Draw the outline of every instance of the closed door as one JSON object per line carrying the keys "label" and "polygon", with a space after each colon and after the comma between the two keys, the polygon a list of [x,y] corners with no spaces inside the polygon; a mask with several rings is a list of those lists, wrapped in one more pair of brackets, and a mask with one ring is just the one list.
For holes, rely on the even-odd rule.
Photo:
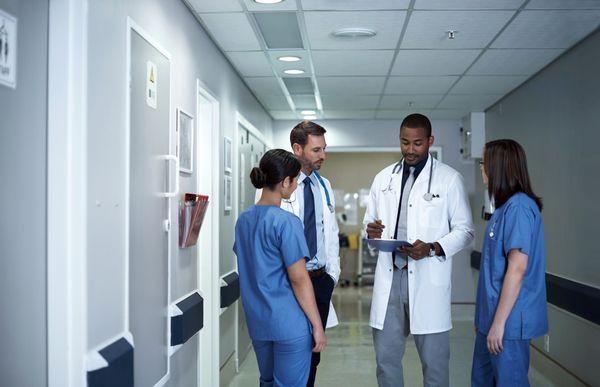
{"label": "closed door", "polygon": [[[239,187],[239,211],[240,213],[249,207],[254,204],[256,189],[252,184],[249,177],[251,169],[259,164],[260,159],[265,152],[266,148],[264,144],[247,130],[244,129],[240,131],[239,146],[239,168],[240,174]],[[241,364],[247,354],[251,343],[242,304],[238,302],[238,348],[239,352],[238,357]]]}
{"label": "closed door", "polygon": [[130,152],[129,287],[129,311],[130,329],[133,335],[135,348],[134,363],[135,386],[153,386],[167,373],[168,281],[168,233],[164,223],[168,218],[168,199],[163,196],[169,189],[167,175],[170,166],[162,156],[169,154],[169,80],[170,64],[168,59],[136,32],[131,31],[130,104]]}

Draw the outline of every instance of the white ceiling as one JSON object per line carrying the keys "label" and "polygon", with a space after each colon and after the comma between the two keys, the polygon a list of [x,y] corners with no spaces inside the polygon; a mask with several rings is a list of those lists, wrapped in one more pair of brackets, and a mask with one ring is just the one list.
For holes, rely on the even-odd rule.
{"label": "white ceiling", "polygon": [[[458,119],[472,111],[483,111],[555,59],[600,26],[600,0],[291,0],[269,5],[259,4],[251,0],[184,0],[212,38],[228,58],[252,91],[274,119],[301,119],[300,110],[315,109],[320,119],[400,119],[412,112],[424,113],[435,119]],[[274,40],[263,35],[255,16],[257,12],[275,12],[273,23],[292,12],[302,37],[302,49],[270,49],[265,42]],[[368,28],[378,32],[374,37],[353,39],[333,37],[334,29],[349,27]],[[287,90],[285,77],[308,77],[315,93]],[[299,62],[285,63],[276,59],[284,55],[296,55],[302,58]],[[283,73],[287,69],[303,69],[305,74],[292,76]],[[448,30],[456,31],[454,40],[448,38]]]}

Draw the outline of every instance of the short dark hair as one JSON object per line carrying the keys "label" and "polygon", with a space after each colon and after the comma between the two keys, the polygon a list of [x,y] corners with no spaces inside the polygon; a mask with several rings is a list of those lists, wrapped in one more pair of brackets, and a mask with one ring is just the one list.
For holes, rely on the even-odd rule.
{"label": "short dark hair", "polygon": [[403,128],[410,128],[414,129],[417,128],[421,128],[425,129],[427,136],[431,138],[432,130],[432,126],[430,120],[426,116],[422,114],[415,113],[409,115],[404,118],[400,126],[400,130]]}
{"label": "short dark hair", "polygon": [[250,178],[253,185],[257,188],[262,188],[267,187],[272,188],[287,177],[294,178],[298,175],[301,169],[301,164],[291,152],[281,149],[273,149],[266,152],[261,159],[258,167],[254,167],[250,174]]}
{"label": "short dark hair", "polygon": [[525,151],[519,143],[510,139],[501,139],[486,143],[483,158],[485,171],[488,178],[488,194],[494,201],[496,208],[499,208],[509,200],[511,196],[519,192],[523,192],[535,201],[540,211],[543,207],[541,198],[533,192],[528,171]]}
{"label": "short dark hair", "polygon": [[307,144],[308,140],[308,135],[312,135],[321,136],[325,134],[326,130],[321,126],[311,121],[306,120],[297,124],[292,130],[290,134],[290,142],[292,146],[296,143],[303,147]]}

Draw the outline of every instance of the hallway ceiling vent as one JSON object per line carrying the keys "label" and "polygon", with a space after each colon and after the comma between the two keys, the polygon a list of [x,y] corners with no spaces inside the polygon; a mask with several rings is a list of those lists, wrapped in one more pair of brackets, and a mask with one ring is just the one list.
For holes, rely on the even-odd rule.
{"label": "hallway ceiling vent", "polygon": [[364,28],[356,28],[343,28],[335,30],[332,33],[333,36],[337,38],[350,39],[357,39],[374,37],[377,34],[375,30]]}
{"label": "hallway ceiling vent", "polygon": [[314,94],[314,90],[311,78],[307,77],[284,77],[283,81],[288,91],[291,95],[298,94]]}
{"label": "hallway ceiling vent", "polygon": [[303,44],[297,18],[295,12],[258,12],[253,14],[259,29],[264,39],[266,44],[269,49],[303,49]]}

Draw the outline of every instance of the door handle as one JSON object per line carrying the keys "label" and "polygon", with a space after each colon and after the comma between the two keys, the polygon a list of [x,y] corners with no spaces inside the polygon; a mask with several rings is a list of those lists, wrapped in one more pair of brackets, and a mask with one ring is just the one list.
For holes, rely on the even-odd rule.
{"label": "door handle", "polygon": [[167,169],[167,181],[170,188],[171,184],[171,177],[172,175],[170,166],[174,164],[175,168],[174,178],[175,182],[175,186],[173,191],[164,192],[159,195],[166,198],[174,197],[178,194],[179,188],[179,161],[178,157],[171,155],[160,155],[159,159],[167,161],[169,166]]}

